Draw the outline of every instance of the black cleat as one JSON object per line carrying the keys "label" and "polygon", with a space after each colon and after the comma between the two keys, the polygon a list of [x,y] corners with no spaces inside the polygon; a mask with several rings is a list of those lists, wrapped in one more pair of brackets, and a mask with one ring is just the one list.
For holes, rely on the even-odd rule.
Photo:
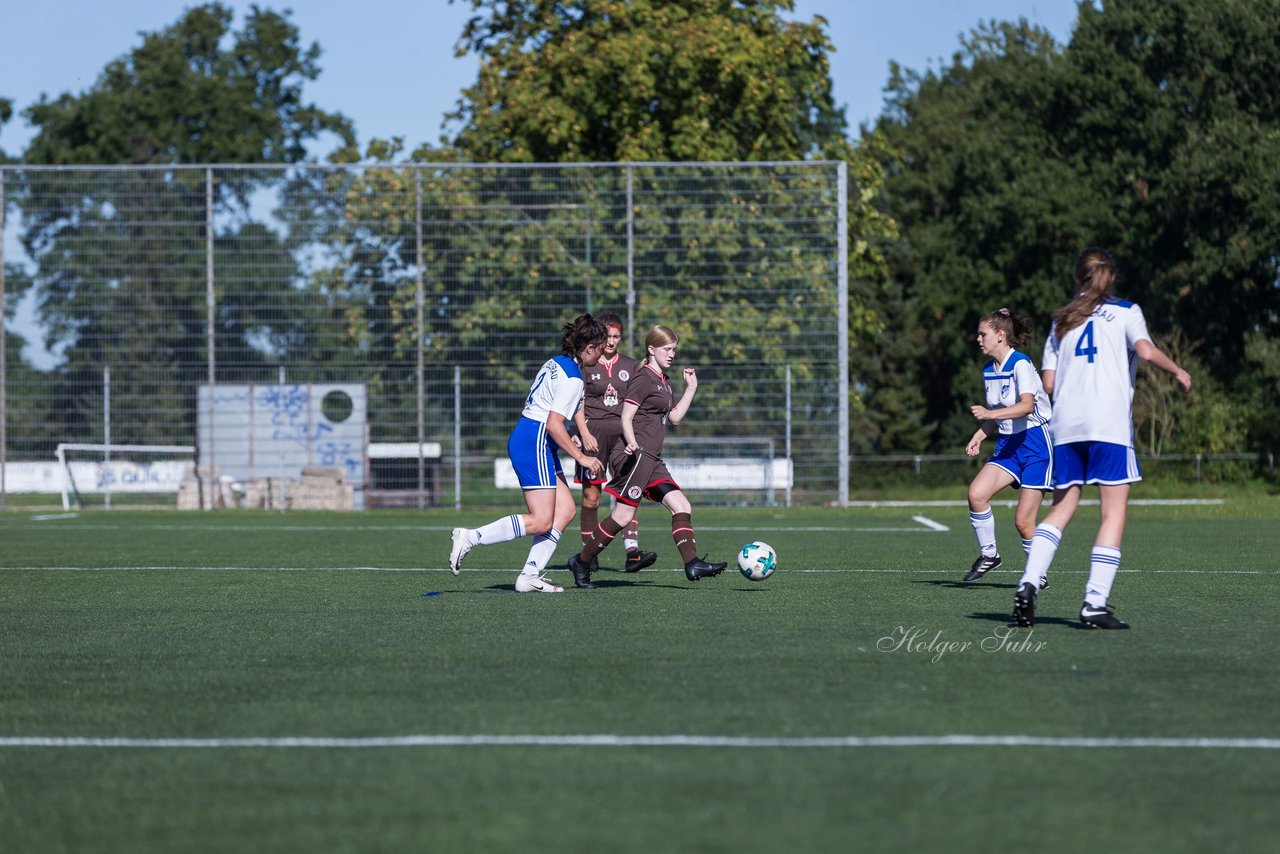
{"label": "black cleat", "polygon": [[631,573],[637,572],[653,564],[657,558],[657,553],[650,551],[637,550],[628,551],[624,568],[626,572]]}
{"label": "black cleat", "polygon": [[567,566],[573,575],[575,586],[579,588],[592,589],[596,587],[590,580],[592,565],[584,564],[580,559],[580,555],[576,553],[568,557]]}
{"label": "black cleat", "polygon": [[1036,597],[1038,592],[1036,586],[1028,582],[1021,584],[1016,592],[1012,617],[1015,624],[1020,627],[1032,627],[1034,623]]}
{"label": "black cleat", "polygon": [[1130,629],[1129,625],[1114,615],[1109,606],[1096,607],[1091,605],[1086,601],[1082,606],[1080,613],[1080,621],[1090,628],[1111,629]]}
{"label": "black cleat", "polygon": [[1049,581],[1047,576],[1040,578],[1039,585],[1039,590],[1046,590],[1049,586]]}
{"label": "black cleat", "polygon": [[980,554],[962,580],[965,582],[972,582],[980,580],[987,572],[999,568],[1002,564],[1002,560],[999,555],[987,557]]}
{"label": "black cleat", "polygon": [[688,580],[694,582],[706,577],[710,577],[720,574],[726,567],[728,563],[710,563],[701,558],[695,558],[685,564],[685,573]]}

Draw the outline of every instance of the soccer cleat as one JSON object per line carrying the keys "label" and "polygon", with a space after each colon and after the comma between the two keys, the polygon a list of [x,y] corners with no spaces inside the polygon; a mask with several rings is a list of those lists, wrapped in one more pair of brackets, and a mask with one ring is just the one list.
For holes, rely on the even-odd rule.
{"label": "soccer cleat", "polygon": [[989,571],[999,568],[1002,564],[1002,560],[999,555],[989,557],[980,554],[962,580],[965,582],[973,582],[979,580]]}
{"label": "soccer cleat", "polygon": [[1110,607],[1105,605],[1100,607],[1091,605],[1087,601],[1082,604],[1080,614],[1080,621],[1090,628],[1111,629],[1129,629],[1129,625],[1112,613]]}
{"label": "soccer cleat", "polygon": [[454,528],[452,532],[452,546],[449,566],[451,571],[456,577],[460,572],[463,559],[473,546],[469,539],[469,530],[464,528]]}
{"label": "soccer cleat", "polygon": [[1039,590],[1046,590],[1049,586],[1049,581],[1046,575],[1040,579],[1039,584]]}
{"label": "soccer cleat", "polygon": [[579,554],[575,553],[568,558],[567,567],[573,574],[575,586],[580,588],[589,589],[594,589],[596,585],[590,581],[592,566],[582,562]]}
{"label": "soccer cleat", "polygon": [[1037,591],[1036,586],[1028,582],[1020,585],[1016,593],[1012,615],[1015,624],[1020,627],[1030,627],[1034,626],[1035,606]]}
{"label": "soccer cleat", "polygon": [[557,593],[564,592],[562,587],[554,585],[544,575],[532,575],[522,574],[517,577],[515,584],[515,592],[522,593],[538,592],[547,593]]}
{"label": "soccer cleat", "polygon": [[628,551],[624,568],[626,572],[631,573],[637,572],[653,564],[657,558],[657,553],[650,551],[642,551],[638,549]]}
{"label": "soccer cleat", "polygon": [[710,563],[702,558],[695,558],[686,563],[685,568],[685,573],[688,580],[694,582],[706,577],[710,577],[720,574],[726,567],[727,563]]}

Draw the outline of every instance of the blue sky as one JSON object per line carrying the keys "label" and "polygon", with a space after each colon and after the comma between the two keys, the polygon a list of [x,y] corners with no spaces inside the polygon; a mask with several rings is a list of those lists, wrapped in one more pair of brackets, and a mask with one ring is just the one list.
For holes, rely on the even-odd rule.
{"label": "blue sky", "polygon": [[[322,108],[340,111],[353,119],[362,145],[373,137],[404,136],[409,147],[438,139],[443,114],[453,106],[462,88],[473,81],[477,65],[475,57],[454,58],[453,47],[471,8],[468,0],[361,0],[259,0],[259,6],[290,10],[305,43],[318,42],[323,51],[321,77],[305,93]],[[949,57],[958,48],[960,35],[982,21],[1023,17],[1048,29],[1061,42],[1068,40],[1076,15],[1076,0],[796,0],[794,18],[807,20],[818,14],[827,19],[836,51],[831,58],[835,97],[846,107],[851,130],[880,113],[890,60],[921,71]],[[0,97],[9,97],[20,111],[46,93],[50,98],[90,88],[105,65],[140,43],[139,32],[159,30],[177,19],[193,2],[181,0],[42,0],[0,0],[4,47],[0,52]],[[0,130],[0,149],[18,155],[32,134],[17,116]],[[223,0],[237,12],[237,29],[250,2]]]}

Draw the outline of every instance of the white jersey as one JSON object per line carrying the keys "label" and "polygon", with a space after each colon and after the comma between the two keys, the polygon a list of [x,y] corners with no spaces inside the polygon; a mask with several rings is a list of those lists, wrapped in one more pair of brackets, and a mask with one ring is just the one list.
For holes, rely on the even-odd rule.
{"label": "white jersey", "polygon": [[550,412],[558,412],[567,420],[572,420],[583,398],[584,384],[580,368],[575,360],[568,356],[560,355],[548,360],[542,367],[533,382],[522,413],[523,417],[545,424]]}
{"label": "white jersey", "polygon": [[1055,324],[1046,340],[1042,371],[1055,371],[1051,428],[1055,445],[1086,441],[1097,441],[1133,447],[1132,404],[1137,364],[1136,343],[1150,338],[1143,314],[1138,304],[1110,297],[1101,303],[1085,322],[1058,339]]}
{"label": "white jersey", "polygon": [[1003,419],[996,422],[999,435],[1008,435],[1024,432],[1029,428],[1045,426],[1049,424],[1052,409],[1049,398],[1031,361],[1025,354],[1011,349],[1002,365],[996,365],[994,359],[987,362],[982,370],[988,409],[1006,408],[1015,405],[1022,395],[1029,393],[1034,396],[1034,409],[1026,416],[1015,419]]}

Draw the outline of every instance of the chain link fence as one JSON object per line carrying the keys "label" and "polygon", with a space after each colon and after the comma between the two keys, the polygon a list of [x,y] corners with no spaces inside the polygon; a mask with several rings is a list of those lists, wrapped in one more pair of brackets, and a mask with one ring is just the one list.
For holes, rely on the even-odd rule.
{"label": "chain link fence", "polygon": [[666,323],[682,336],[676,367],[696,366],[701,384],[690,417],[671,433],[668,456],[701,503],[841,503],[848,497],[847,176],[842,162],[757,164],[410,165],[246,167],[0,167],[0,291],[9,325],[0,363],[0,501],[64,491],[66,501],[168,502],[195,478],[194,506],[301,506],[306,476],[333,475],[354,507],[507,504],[516,494],[504,479],[505,442],[535,371],[558,347],[560,324],[583,311],[615,310],[626,319],[624,351],[640,356],[648,327]]}

